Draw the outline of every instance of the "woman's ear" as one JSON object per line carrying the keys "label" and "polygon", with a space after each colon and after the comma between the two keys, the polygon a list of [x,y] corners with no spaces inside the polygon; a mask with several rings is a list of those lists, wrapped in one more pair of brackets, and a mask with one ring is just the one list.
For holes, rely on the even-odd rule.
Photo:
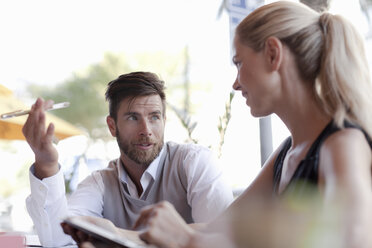
{"label": "woman's ear", "polygon": [[279,70],[280,66],[281,66],[283,55],[283,47],[282,42],[277,38],[272,36],[266,39],[264,50],[265,56],[271,70]]}
{"label": "woman's ear", "polygon": [[106,118],[106,122],[108,126],[110,132],[113,137],[116,137],[116,124],[114,118],[110,117],[112,116],[107,116]]}

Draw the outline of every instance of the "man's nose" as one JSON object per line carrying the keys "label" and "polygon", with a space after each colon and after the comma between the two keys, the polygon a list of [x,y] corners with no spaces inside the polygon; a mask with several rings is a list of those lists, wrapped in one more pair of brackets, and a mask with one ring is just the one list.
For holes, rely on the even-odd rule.
{"label": "man's nose", "polygon": [[149,124],[147,120],[142,120],[140,126],[141,124],[140,129],[140,135],[143,136],[150,136],[152,135],[150,123]]}

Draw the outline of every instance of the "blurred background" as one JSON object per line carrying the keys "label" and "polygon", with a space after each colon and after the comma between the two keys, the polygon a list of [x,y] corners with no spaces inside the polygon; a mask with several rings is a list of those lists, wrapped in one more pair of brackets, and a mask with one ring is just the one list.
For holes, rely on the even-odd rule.
{"label": "blurred background", "polygon": [[[110,135],[106,126],[107,105],[104,98],[104,93],[107,83],[121,74],[139,70],[156,72],[166,83],[168,104],[165,139],[180,142],[194,142],[211,148],[219,158],[226,178],[237,194],[249,184],[259,171],[264,160],[262,156],[262,123],[251,115],[242,96],[231,91],[237,72],[231,62],[231,36],[234,26],[250,11],[261,5],[273,1],[255,0],[135,0],[31,0],[0,0],[0,93],[2,113],[12,111],[19,107],[29,108],[38,96],[58,102],[71,102],[70,108],[48,112],[61,134],[57,146],[66,180],[66,191],[72,192],[80,180],[86,177],[90,172],[107,166],[107,162],[118,157],[119,153],[116,142]],[[14,230],[32,232],[33,226],[25,208],[25,200],[29,193],[28,170],[34,158],[31,150],[19,134],[23,119],[0,122],[0,231]],[[329,4],[331,12],[341,14],[353,22],[365,38],[367,56],[372,64],[371,24],[370,19],[372,1],[354,0],[338,0],[326,1],[318,0],[302,2]],[[289,133],[279,119],[274,115],[269,117],[264,130],[269,136],[267,150],[275,149]]]}

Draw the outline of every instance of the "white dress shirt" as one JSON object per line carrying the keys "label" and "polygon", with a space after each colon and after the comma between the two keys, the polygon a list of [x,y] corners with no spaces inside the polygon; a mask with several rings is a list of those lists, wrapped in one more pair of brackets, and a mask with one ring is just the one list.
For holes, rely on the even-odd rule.
{"label": "white dress shirt", "polygon": [[[31,166],[29,175],[30,179],[31,194],[26,200],[27,209],[33,221],[41,243],[45,246],[51,247],[56,246],[61,246],[74,243],[70,236],[64,234],[60,224],[66,216],[73,215],[91,216],[102,217],[103,203],[104,184],[100,173],[94,172],[80,183],[77,189],[66,200],[64,176],[60,169],[56,175],[40,180],[34,176],[34,167]],[[205,222],[214,218],[226,208],[232,202],[233,198],[231,189],[222,178],[222,173],[215,157],[209,152],[200,152],[198,157],[190,157],[189,161],[185,161],[185,170],[187,177],[188,184],[187,193],[187,200],[192,209],[192,216],[195,222]],[[160,158],[165,149],[163,148],[160,154],[149,166],[141,177],[140,182],[144,193],[152,179],[156,180],[156,176]],[[119,168],[119,177],[122,182],[132,197],[140,197],[134,184],[121,165]],[[211,190],[207,190],[200,188],[207,186]],[[197,166],[202,163],[209,166]],[[206,183],[200,183],[201,180]]]}

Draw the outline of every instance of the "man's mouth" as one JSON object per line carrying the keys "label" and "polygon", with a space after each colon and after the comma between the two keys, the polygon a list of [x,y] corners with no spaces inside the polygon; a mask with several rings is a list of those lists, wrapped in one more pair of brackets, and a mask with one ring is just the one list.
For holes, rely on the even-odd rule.
{"label": "man's mouth", "polygon": [[138,147],[140,149],[148,149],[152,147],[154,145],[151,143],[139,143],[135,145],[137,146],[135,147]]}

